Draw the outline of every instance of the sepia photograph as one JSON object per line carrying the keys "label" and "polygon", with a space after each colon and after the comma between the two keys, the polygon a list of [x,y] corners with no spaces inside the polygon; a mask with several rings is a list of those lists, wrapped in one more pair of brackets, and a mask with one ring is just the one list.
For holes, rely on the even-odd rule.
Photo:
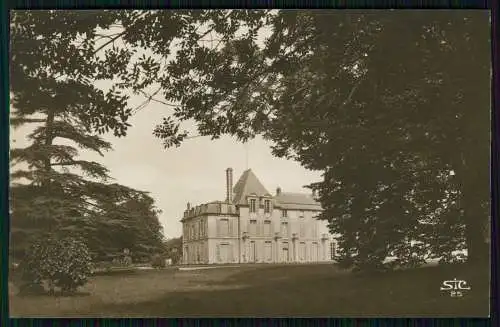
{"label": "sepia photograph", "polygon": [[491,129],[491,18],[487,10],[11,10],[10,15],[10,222],[8,294],[10,317],[490,317],[491,215],[490,174]]}

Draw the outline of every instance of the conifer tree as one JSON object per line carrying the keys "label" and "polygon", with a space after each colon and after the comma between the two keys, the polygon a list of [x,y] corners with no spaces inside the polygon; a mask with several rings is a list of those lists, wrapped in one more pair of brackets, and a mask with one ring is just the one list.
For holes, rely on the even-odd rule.
{"label": "conifer tree", "polygon": [[[111,131],[117,136],[125,136],[131,111],[127,104],[128,96],[123,94],[112,81],[119,68],[119,62],[110,60],[112,50],[100,57],[100,52],[106,44],[98,46],[97,28],[108,28],[116,18],[112,13],[42,11],[38,12],[13,12],[11,24],[11,102],[12,106],[11,123],[13,127],[30,125],[32,132],[26,137],[30,143],[26,148],[11,148],[11,248],[14,255],[21,256],[32,236],[37,237],[47,234],[73,233],[86,236],[88,240],[99,240],[103,234],[102,228],[109,217],[103,216],[105,203],[109,212],[118,212],[123,205],[120,201],[144,193],[116,184],[108,184],[109,177],[107,168],[98,163],[79,158],[79,151],[91,151],[102,155],[111,149],[111,144],[97,134]],[[95,85],[99,80],[110,84],[109,90],[105,91]],[[161,237],[161,229],[157,228],[148,235],[154,238]],[[152,198],[142,198],[148,205],[147,209],[153,210]],[[124,209],[128,216],[140,213]],[[123,214],[118,221],[123,225],[126,220]],[[139,229],[138,221],[132,228]],[[90,245],[97,252],[97,247]]]}

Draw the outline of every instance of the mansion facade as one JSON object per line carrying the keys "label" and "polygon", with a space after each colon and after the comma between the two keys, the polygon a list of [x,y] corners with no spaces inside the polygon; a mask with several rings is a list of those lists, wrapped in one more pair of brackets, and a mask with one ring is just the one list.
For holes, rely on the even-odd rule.
{"label": "mansion facade", "polygon": [[188,204],[181,221],[183,225],[183,264],[265,263],[322,262],[331,261],[334,244],[327,227],[327,222],[316,219],[322,208],[311,194],[285,193],[278,187],[274,196],[269,193],[250,169],[245,171],[233,188],[233,170],[229,167],[226,171],[226,200],[208,203],[192,207]]}

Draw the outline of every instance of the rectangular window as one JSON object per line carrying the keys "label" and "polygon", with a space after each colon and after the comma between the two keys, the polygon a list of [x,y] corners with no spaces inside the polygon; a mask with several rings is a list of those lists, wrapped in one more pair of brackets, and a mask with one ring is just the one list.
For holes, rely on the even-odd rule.
{"label": "rectangular window", "polygon": [[216,260],[219,262],[221,262],[221,251],[220,246],[218,243],[216,246]]}
{"label": "rectangular window", "polygon": [[229,236],[229,220],[227,219],[221,219],[221,226],[222,236]]}
{"label": "rectangular window", "polygon": [[219,219],[217,222],[217,232],[218,236],[220,236],[224,237],[229,235],[229,220],[227,219]]}
{"label": "rectangular window", "polygon": [[313,220],[312,223],[312,237],[314,238],[318,238],[318,229],[317,222]]}
{"label": "rectangular window", "polygon": [[271,241],[266,241],[264,246],[265,260],[265,261],[270,262],[272,261],[272,245]]}
{"label": "rectangular window", "polygon": [[227,247],[228,248],[227,253],[227,258],[226,262],[232,262],[234,261],[233,254],[233,248],[232,244],[228,244]]}
{"label": "rectangular window", "polygon": [[281,225],[281,236],[284,237],[288,237],[288,222],[282,222]]}
{"label": "rectangular window", "polygon": [[266,213],[270,213],[271,205],[270,200],[265,200],[264,205],[264,212]]}
{"label": "rectangular window", "polygon": [[248,261],[251,262],[255,262],[256,260],[256,246],[255,241],[251,241],[249,245],[248,254]]}
{"label": "rectangular window", "polygon": [[333,260],[335,259],[335,244],[332,242],[330,245],[330,253],[331,251],[330,255],[332,261]]}
{"label": "rectangular window", "polygon": [[234,220],[232,219],[230,220],[228,220],[228,236],[234,236]]}
{"label": "rectangular window", "polygon": [[283,242],[281,252],[282,250],[281,261],[284,262],[288,262],[289,260],[289,253],[288,242]]}
{"label": "rectangular window", "polygon": [[256,211],[256,199],[250,199],[250,211],[251,213],[255,213]]}
{"label": "rectangular window", "polygon": [[300,242],[299,247],[299,260],[301,261],[305,261],[306,257],[306,246],[305,242]]}
{"label": "rectangular window", "polygon": [[250,220],[249,233],[249,234],[253,236],[257,235],[257,220]]}
{"label": "rectangular window", "polygon": [[282,212],[282,217],[288,217],[288,213],[286,209],[283,209]]}
{"label": "rectangular window", "polygon": [[311,259],[314,263],[315,262],[319,261],[319,249],[317,241],[312,243],[311,252]]}
{"label": "rectangular window", "polygon": [[271,228],[271,221],[267,221],[269,220],[265,221],[264,222],[264,235],[267,236],[272,236],[271,233],[272,233]]}
{"label": "rectangular window", "polygon": [[306,227],[304,222],[302,220],[300,223],[299,229],[300,227],[299,234],[299,235],[301,238],[306,237]]}
{"label": "rectangular window", "polygon": [[219,254],[218,261],[222,263],[227,263],[232,262],[232,248],[230,244],[226,243],[220,243],[219,246]]}

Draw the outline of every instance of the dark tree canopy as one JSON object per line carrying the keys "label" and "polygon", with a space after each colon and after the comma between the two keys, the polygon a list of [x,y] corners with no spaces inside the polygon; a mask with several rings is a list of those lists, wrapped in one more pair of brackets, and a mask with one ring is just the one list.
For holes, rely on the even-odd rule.
{"label": "dark tree canopy", "polygon": [[[30,143],[26,148],[11,148],[11,253],[18,258],[22,258],[29,242],[44,235],[71,234],[85,237],[93,254],[99,256],[123,250],[122,245],[131,248],[143,247],[139,251],[153,253],[152,248],[161,248],[162,232],[153,199],[146,194],[118,184],[109,184],[108,170],[100,163],[79,159],[80,150],[100,153],[111,150],[111,144],[96,133],[111,131],[118,136],[125,135],[131,110],[127,105],[128,96],[121,94],[113,84],[106,93],[94,85],[100,80],[113,79],[118,72],[110,72],[108,66],[113,63],[110,58],[100,59],[97,41],[96,27],[107,28],[116,20],[116,16],[109,13],[43,11],[31,12],[13,12],[11,24],[11,102],[13,109],[11,113],[11,124],[15,127],[30,125],[33,131],[27,137]],[[123,241],[125,231],[130,237]]]}
{"label": "dark tree canopy", "polygon": [[[245,141],[259,134],[272,143],[275,156],[293,158],[307,168],[323,172],[323,182],[309,186],[318,191],[324,211],[320,218],[329,220],[331,232],[340,235],[338,259],[348,265],[379,267],[387,256],[395,256],[399,265],[414,265],[429,257],[439,257],[446,261],[455,260],[454,251],[467,248],[470,261],[487,256],[488,246],[485,241],[485,226],[489,225],[489,173],[488,169],[490,138],[490,29],[488,13],[484,11],[393,11],[364,13],[353,11],[289,11],[208,10],[196,11],[103,12],[93,27],[117,28],[102,36],[107,42],[104,59],[95,55],[98,34],[79,20],[75,19],[91,36],[88,60],[99,74],[87,73],[88,79],[111,78],[116,82],[116,92],[128,90],[145,95],[147,100],[165,103],[169,110],[153,132],[167,147],[180,145],[190,135],[182,129],[182,121],[195,120],[200,135],[216,138],[226,134]],[[111,109],[97,113],[113,116],[117,112]],[[104,132],[98,120],[92,128]],[[125,98],[120,98],[111,104],[125,104]],[[132,111],[124,111],[126,118]]]}

